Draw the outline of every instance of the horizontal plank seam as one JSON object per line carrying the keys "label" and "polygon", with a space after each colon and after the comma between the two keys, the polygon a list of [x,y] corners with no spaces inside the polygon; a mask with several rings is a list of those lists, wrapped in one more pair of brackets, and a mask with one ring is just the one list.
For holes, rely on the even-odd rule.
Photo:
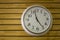
{"label": "horizontal plank seam", "polygon": [[[1,9],[27,9],[25,8],[0,8]],[[60,7],[46,7],[49,9],[60,9]]]}
{"label": "horizontal plank seam", "polygon": [[[1,31],[25,31],[23,30],[0,30]],[[48,30],[51,31],[60,31],[60,30]]]}
{"label": "horizontal plank seam", "polygon": [[[20,24],[0,24],[1,25],[22,25]],[[60,25],[60,24],[52,24],[55,25]]]}
{"label": "horizontal plank seam", "polygon": [[[0,30],[1,31],[19,31],[17,32],[21,31],[25,31],[23,30]],[[48,30],[51,31],[59,31],[60,33],[60,30]]]}
{"label": "horizontal plank seam", "polygon": [[0,24],[1,25],[22,25],[20,24]]}
{"label": "horizontal plank seam", "polygon": [[51,3],[56,4],[60,4],[60,2],[0,2],[0,4],[28,4],[26,3],[31,4],[40,3],[44,3],[53,4]]}
{"label": "horizontal plank seam", "polygon": [[[44,36],[5,36],[5,39],[7,37],[13,37],[11,38],[16,37],[24,37],[22,38],[28,37],[26,38],[32,37],[36,37],[43,38]],[[54,36],[54,38],[60,38],[60,37],[56,36]],[[50,36],[51,37],[47,36],[49,37],[46,36],[48,38],[53,38],[53,36],[52,37]],[[4,36],[0,36],[1,37],[3,37],[4,39]]]}
{"label": "horizontal plank seam", "polygon": [[0,20],[21,20],[21,18],[0,18]]}
{"label": "horizontal plank seam", "polygon": [[[0,24],[1,25],[22,25],[20,24]],[[60,24],[52,24],[55,25],[60,25]]]}
{"label": "horizontal plank seam", "polygon": [[[0,13],[1,14],[23,14],[21,13]],[[51,13],[54,14],[60,14],[60,13]]]}
{"label": "horizontal plank seam", "polygon": [[[21,20],[21,18],[0,18],[0,20]],[[60,18],[53,18],[53,20],[60,20]]]}
{"label": "horizontal plank seam", "polygon": [[1,35],[0,37],[60,37],[60,36],[48,36],[50,35],[44,36],[30,36],[32,35],[28,36],[18,36],[14,35],[16,36],[12,35],[14,36],[10,35]]}
{"label": "horizontal plank seam", "polygon": [[[25,8],[21,8],[23,7],[19,8],[0,8],[1,9],[27,9]],[[60,9],[60,7],[46,7],[49,9]]]}

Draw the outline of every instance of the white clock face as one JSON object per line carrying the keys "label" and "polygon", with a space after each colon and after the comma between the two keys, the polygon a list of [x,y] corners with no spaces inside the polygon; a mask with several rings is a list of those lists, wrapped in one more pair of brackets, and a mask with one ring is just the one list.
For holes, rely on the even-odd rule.
{"label": "white clock face", "polygon": [[39,34],[43,33],[49,29],[52,21],[51,15],[49,11],[44,7],[38,6],[32,6],[28,8],[24,11],[22,18],[22,23],[23,27],[25,30],[26,31],[30,33],[31,34]]}

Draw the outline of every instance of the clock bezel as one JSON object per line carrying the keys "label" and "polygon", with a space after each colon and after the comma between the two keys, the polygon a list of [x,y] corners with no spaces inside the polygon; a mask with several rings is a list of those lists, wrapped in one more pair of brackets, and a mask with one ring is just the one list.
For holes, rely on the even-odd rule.
{"label": "clock bezel", "polygon": [[[29,34],[34,35],[42,35],[46,33],[51,29],[53,20],[52,21],[52,16],[49,10],[43,6],[41,5],[34,5],[30,6],[26,9],[24,11],[21,18],[21,22],[24,30]],[[32,32],[28,29],[26,27],[24,23],[24,16],[28,10],[32,8],[33,7],[41,7],[47,10],[50,14],[51,21],[49,27],[44,31],[40,33],[36,33]]]}

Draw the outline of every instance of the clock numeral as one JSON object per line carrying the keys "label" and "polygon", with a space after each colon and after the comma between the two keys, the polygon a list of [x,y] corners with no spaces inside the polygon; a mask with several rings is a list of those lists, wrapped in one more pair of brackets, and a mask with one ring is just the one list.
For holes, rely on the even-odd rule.
{"label": "clock numeral", "polygon": [[28,21],[29,21],[29,19],[25,19]]}
{"label": "clock numeral", "polygon": [[33,13],[36,13],[36,10],[33,10]]}
{"label": "clock numeral", "polygon": [[33,11],[31,9],[31,14],[33,14]]}
{"label": "clock numeral", "polygon": [[42,29],[44,29],[44,26],[42,24]]}
{"label": "clock numeral", "polygon": [[28,17],[32,17],[32,14],[38,13],[39,11],[39,9],[36,9],[32,11],[31,9],[31,14],[28,15]]}
{"label": "clock numeral", "polygon": [[32,26],[32,29],[34,29],[34,26]]}
{"label": "clock numeral", "polygon": [[32,14],[29,14],[28,17],[32,17]]}
{"label": "clock numeral", "polygon": [[39,9],[36,9],[36,13],[40,12],[39,11]]}
{"label": "clock numeral", "polygon": [[46,25],[47,25],[46,21],[45,24]]}
{"label": "clock numeral", "polygon": [[46,20],[49,20],[49,18],[46,18]]}
{"label": "clock numeral", "polygon": [[37,26],[36,30],[39,31],[39,28]]}
{"label": "clock numeral", "polygon": [[27,26],[30,26],[31,24],[29,22]]}
{"label": "clock numeral", "polygon": [[42,15],[42,10],[40,10],[40,11]]}
{"label": "clock numeral", "polygon": [[44,15],[45,17],[47,13],[44,13]]}
{"label": "clock numeral", "polygon": [[39,9],[36,9],[31,12],[34,13],[34,14],[39,12]]}

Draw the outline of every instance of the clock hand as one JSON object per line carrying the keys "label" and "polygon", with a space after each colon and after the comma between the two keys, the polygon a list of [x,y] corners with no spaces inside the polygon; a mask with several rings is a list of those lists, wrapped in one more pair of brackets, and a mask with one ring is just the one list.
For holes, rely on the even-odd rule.
{"label": "clock hand", "polygon": [[42,25],[41,24],[37,18],[36,14],[35,12],[35,17],[37,21],[42,27],[44,30],[44,26]]}

